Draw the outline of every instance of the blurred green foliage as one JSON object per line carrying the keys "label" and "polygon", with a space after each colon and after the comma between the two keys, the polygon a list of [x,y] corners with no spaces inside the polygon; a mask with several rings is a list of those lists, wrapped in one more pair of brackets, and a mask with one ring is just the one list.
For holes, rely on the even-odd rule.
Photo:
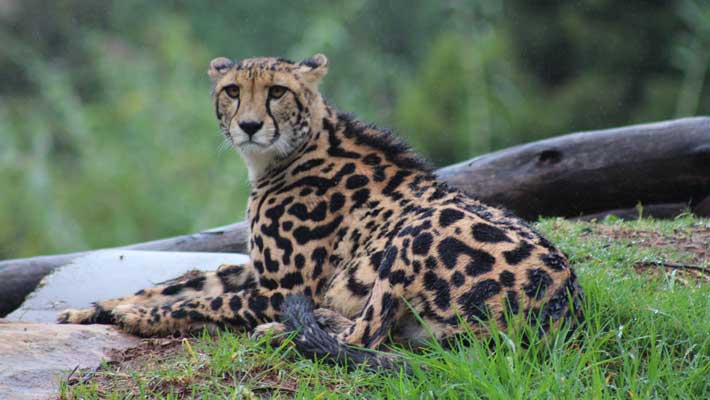
{"label": "blurred green foliage", "polygon": [[707,113],[710,108],[710,94],[706,82],[710,45],[710,4],[701,0],[581,0],[572,2],[511,0],[381,1],[376,0],[263,2],[175,1],[166,2],[65,0],[50,2],[35,0],[0,0],[0,259],[137,242],[233,222],[243,217],[247,194],[246,172],[238,156],[223,148],[210,105],[206,64],[211,58],[223,55],[238,58],[260,55],[278,55],[299,59],[324,51],[332,63],[322,91],[342,109],[397,131],[440,166],[504,147],[562,133]]}

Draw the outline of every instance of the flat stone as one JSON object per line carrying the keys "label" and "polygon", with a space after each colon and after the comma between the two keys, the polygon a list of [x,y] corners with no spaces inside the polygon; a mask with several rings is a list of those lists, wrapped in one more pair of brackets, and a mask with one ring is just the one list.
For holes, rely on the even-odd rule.
{"label": "flat stone", "polygon": [[69,308],[80,308],[89,307],[92,302],[129,295],[137,291],[177,277],[191,270],[214,270],[222,264],[242,264],[248,261],[248,257],[242,254],[227,253],[141,251],[113,249],[98,251],[77,259],[70,264],[59,268],[45,278],[39,286],[25,301],[21,306],[6,317],[8,320],[34,322],[54,322],[60,311]]}
{"label": "flat stone", "polygon": [[46,399],[57,395],[60,382],[75,368],[97,368],[104,359],[109,359],[110,350],[118,350],[136,346],[141,342],[139,338],[122,333],[110,326],[102,325],[64,325],[15,322],[0,319],[0,399],[24,400],[29,399]]}
{"label": "flat stone", "polygon": [[75,368],[97,368],[103,359],[108,359],[110,352],[135,346],[141,343],[140,338],[125,334],[108,325],[61,325],[53,324],[59,312],[64,309],[89,307],[94,301],[120,297],[177,277],[191,270],[213,270],[222,264],[243,264],[249,260],[245,255],[228,253],[164,252],[154,251],[105,250],[92,253],[58,269],[46,277],[40,285],[25,301],[22,306],[0,321],[0,399],[44,399],[56,396],[61,381]]}

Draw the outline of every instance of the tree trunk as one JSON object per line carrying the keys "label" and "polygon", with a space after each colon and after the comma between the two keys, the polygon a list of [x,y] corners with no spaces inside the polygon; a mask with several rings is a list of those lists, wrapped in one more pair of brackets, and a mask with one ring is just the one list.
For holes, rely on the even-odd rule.
{"label": "tree trunk", "polygon": [[[601,216],[613,209],[633,209],[639,202],[644,208],[644,216],[667,216],[686,205],[704,216],[710,213],[710,118],[699,117],[612,129],[571,134],[518,146],[481,156],[465,162],[440,169],[436,173],[440,179],[489,204],[506,207],[525,219],[534,219],[540,216],[582,217],[586,215]],[[5,315],[21,304],[26,295],[32,291],[46,274],[85,253],[73,253],[0,262],[0,316]],[[248,238],[248,224],[242,222],[199,233],[122,247],[128,249],[179,251],[244,252]],[[618,211],[634,215],[633,210]]]}
{"label": "tree trunk", "polygon": [[661,203],[685,203],[692,207],[710,194],[710,118],[690,118],[677,120],[598,131],[577,133],[517,146],[478,157],[462,163],[441,169],[436,173],[441,179],[488,203],[506,207],[525,219],[534,219],[540,216],[576,217],[612,209],[632,208],[639,203],[646,205]]}

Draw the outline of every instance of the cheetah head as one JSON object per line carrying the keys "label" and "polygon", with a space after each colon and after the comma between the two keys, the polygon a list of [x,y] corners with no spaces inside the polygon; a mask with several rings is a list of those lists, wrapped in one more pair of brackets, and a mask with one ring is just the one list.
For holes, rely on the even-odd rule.
{"label": "cheetah head", "polygon": [[327,73],[328,61],[324,55],[319,54],[297,63],[280,58],[252,58],[234,62],[224,57],[216,58],[210,62],[208,73],[213,83],[213,101],[222,134],[243,155],[248,167],[251,180],[256,180],[270,168],[276,166],[281,161],[289,158],[320,126],[322,118],[323,101],[317,87],[322,77]]}

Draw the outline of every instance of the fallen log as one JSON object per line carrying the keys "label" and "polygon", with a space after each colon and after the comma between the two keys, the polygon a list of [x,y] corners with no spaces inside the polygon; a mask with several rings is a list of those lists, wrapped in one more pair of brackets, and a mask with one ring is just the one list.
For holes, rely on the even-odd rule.
{"label": "fallen log", "polygon": [[514,147],[488,154],[437,171],[438,176],[450,184],[489,203],[507,207],[525,219],[534,219],[540,216],[574,217],[614,209],[632,208],[637,204],[684,203],[694,207],[710,193],[710,118],[700,117],[566,135]]}
{"label": "fallen log", "polygon": [[[698,117],[611,129],[570,134],[514,147],[477,157],[465,162],[437,170],[436,174],[444,181],[487,203],[506,207],[525,219],[534,219],[540,216],[578,217],[591,214],[604,215],[605,211],[616,209],[632,209],[640,203],[649,210],[664,210],[659,215],[669,215],[668,208],[663,204],[687,205],[702,215],[708,215],[707,197],[710,192],[710,118]],[[5,315],[21,304],[22,300],[35,288],[43,277],[57,267],[67,264],[87,252],[4,261],[0,262],[0,317]],[[241,222],[220,228],[183,236],[127,246],[122,248],[144,250],[234,252],[245,251],[248,233],[246,223]]]}

